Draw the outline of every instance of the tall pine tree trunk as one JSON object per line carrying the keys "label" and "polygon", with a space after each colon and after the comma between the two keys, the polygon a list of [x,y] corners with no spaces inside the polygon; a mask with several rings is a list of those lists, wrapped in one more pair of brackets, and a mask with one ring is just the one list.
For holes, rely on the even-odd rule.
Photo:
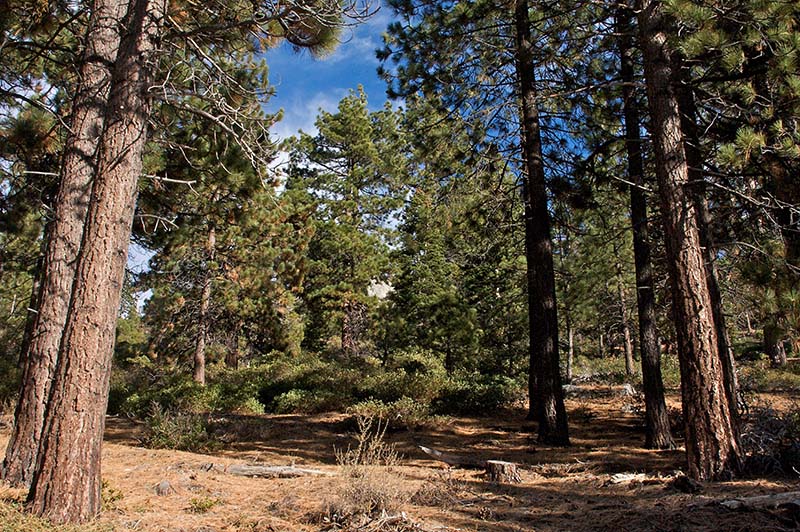
{"label": "tall pine tree trunk", "polygon": [[559,365],[557,316],[553,257],[548,206],[536,94],[528,2],[524,0],[515,0],[516,66],[520,90],[522,123],[521,131],[524,161],[525,187],[524,185],[527,273],[530,334],[530,363],[532,375],[529,379],[529,391],[531,399],[531,410],[538,422],[538,438],[540,442],[558,445],[569,445],[567,420]]}
{"label": "tall pine tree trunk", "polygon": [[681,127],[684,137],[684,147],[687,159],[689,181],[692,187],[694,205],[698,218],[697,222],[705,264],[708,287],[712,303],[712,311],[717,334],[718,349],[722,364],[725,389],[734,421],[738,420],[738,410],[737,393],[738,384],[733,353],[723,309],[721,290],[719,286],[716,265],[716,250],[712,234],[710,210],[707,203],[705,182],[702,168],[704,157],[700,150],[696,105],[686,69],[679,58],[673,58],[673,69],[680,74],[680,81],[677,85],[678,104],[681,115]]}
{"label": "tall pine tree trunk", "polygon": [[166,0],[132,0],[122,27],[126,28],[114,66],[111,89],[103,133],[69,309],[45,416],[41,444],[28,501],[32,511],[57,523],[86,521],[97,515],[101,508],[100,462],[115,332],[138,182],[142,167],[142,157],[147,134],[147,123],[150,107],[147,94],[149,69],[153,66],[157,34],[163,19]]}
{"label": "tall pine tree trunk", "polygon": [[[198,320],[198,335],[195,346],[193,374],[193,380],[200,385],[205,385],[205,376],[206,354],[205,352],[208,329],[208,317],[211,300],[213,273],[212,269],[207,265],[203,282]],[[215,257],[216,243],[216,233],[213,224],[209,229],[207,238],[206,249],[206,254],[207,262],[214,261]]]}
{"label": "tall pine tree trunk", "polygon": [[689,475],[698,480],[721,479],[740,470],[740,452],[738,438],[724,383],[724,371],[721,359],[698,226],[698,219],[690,188],[687,159],[684,148],[680,116],[664,16],[661,3],[653,0],[636,0],[639,17],[639,31],[642,45],[659,191],[661,201],[667,256],[673,300],[673,314],[677,334],[682,383],[682,402],[686,428],[686,447]]}
{"label": "tall pine tree trunk", "polygon": [[630,204],[634,254],[639,332],[643,387],[645,402],[646,448],[671,449],[676,446],[671,433],[661,370],[661,355],[656,321],[655,298],[647,206],[647,198],[643,189],[645,183],[640,130],[641,121],[639,104],[634,91],[635,75],[632,36],[634,30],[632,9],[626,7],[619,10],[617,23],[618,27],[620,51],[625,130],[625,147],[627,156],[629,180],[635,185],[630,186]]}
{"label": "tall pine tree trunk", "polygon": [[78,87],[72,105],[70,120],[70,133],[66,141],[62,163],[59,190],[56,198],[54,219],[49,223],[37,312],[30,315],[27,327],[31,331],[21,356],[23,370],[14,426],[8,445],[2,469],[2,477],[13,485],[30,485],[40,441],[45,411],[64,326],[66,320],[88,204],[91,184],[95,169],[97,148],[100,141],[111,76],[110,67],[116,56],[120,38],[120,22],[127,8],[128,0],[96,0],[92,5],[89,25]]}

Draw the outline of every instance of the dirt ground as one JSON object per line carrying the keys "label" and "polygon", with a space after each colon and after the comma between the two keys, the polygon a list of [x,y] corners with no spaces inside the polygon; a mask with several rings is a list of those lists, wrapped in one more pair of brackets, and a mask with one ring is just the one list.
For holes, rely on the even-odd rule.
{"label": "dirt ground", "polygon": [[[378,483],[397,495],[398,507],[394,512],[351,526],[350,530],[491,531],[775,531],[797,528],[797,515],[788,510],[729,510],[716,503],[724,499],[800,490],[800,480],[759,478],[703,485],[699,493],[689,494],[674,488],[670,482],[683,463],[683,451],[650,451],[642,449],[641,417],[634,400],[619,395],[619,389],[597,387],[568,400],[572,447],[554,448],[535,443],[535,425],[525,420],[524,410],[503,412],[495,418],[448,418],[432,427],[387,432],[386,438],[402,456],[397,466],[381,470]],[[236,417],[221,420],[223,446],[212,454],[146,449],[139,444],[143,428],[132,420],[108,417],[102,467],[109,507],[99,520],[111,530],[159,532],[313,531],[343,530],[330,510],[347,491],[351,480],[337,464],[336,450],[344,450],[355,441],[353,421],[341,414],[306,415],[279,415]],[[506,460],[520,464],[521,484],[499,484],[488,482],[480,470],[449,468],[418,450],[418,444],[469,457]],[[238,477],[222,471],[222,467],[242,463],[293,465],[323,470],[327,475],[271,479]],[[784,395],[762,397],[762,402],[783,408],[796,398]],[[155,486],[166,479],[171,485],[168,495],[157,496]],[[0,498],[11,499],[24,497],[22,491],[0,490]],[[9,434],[7,425],[0,430],[0,446],[4,448]],[[631,479],[615,483],[621,473],[640,473]],[[209,462],[219,466],[206,471]]]}

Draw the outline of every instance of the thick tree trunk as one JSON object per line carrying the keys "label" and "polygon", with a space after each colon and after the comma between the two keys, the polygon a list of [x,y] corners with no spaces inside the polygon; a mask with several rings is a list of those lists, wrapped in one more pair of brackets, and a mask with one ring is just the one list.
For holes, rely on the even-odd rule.
{"label": "thick tree trunk", "polygon": [[525,210],[526,246],[530,339],[530,362],[532,375],[529,380],[529,390],[531,398],[531,410],[538,422],[538,439],[543,443],[569,445],[568,427],[559,366],[558,333],[554,269],[549,215],[536,95],[528,0],[515,0],[516,66],[520,89],[522,123],[521,130],[523,152],[525,163]]}
{"label": "thick tree trunk", "polygon": [[701,247],[703,252],[707,282],[712,304],[712,312],[717,334],[718,349],[722,365],[725,389],[730,409],[735,421],[738,421],[738,380],[736,375],[735,364],[723,309],[721,290],[717,281],[716,260],[716,251],[711,229],[711,217],[706,198],[706,191],[702,167],[704,158],[700,150],[697,126],[697,111],[693,93],[679,59],[674,59],[673,69],[680,72],[681,79],[677,89],[678,103],[681,116],[681,128],[683,132],[688,169],[688,178],[693,190],[692,198],[696,212]]}
{"label": "thick tree trunk", "polygon": [[666,25],[660,1],[636,0],[651,118],[651,124],[671,286],[682,381],[682,400],[684,417],[686,421],[686,447],[689,475],[696,480],[708,480],[724,478],[739,471],[741,463],[738,436],[724,385],[724,375],[717,337],[695,209],[689,185],[688,165],[684,148],[677,97],[674,89],[670,50],[667,42]]}
{"label": "thick tree trunk", "polygon": [[632,9],[624,8],[618,12],[618,26],[621,63],[621,71],[625,126],[625,147],[627,155],[629,180],[635,185],[630,187],[630,202],[634,255],[639,333],[643,386],[645,400],[646,448],[671,449],[676,446],[671,433],[661,370],[661,353],[656,325],[655,300],[646,195],[643,189],[645,183],[640,130],[641,119],[639,105],[633,87],[635,76],[632,36],[634,30]]}
{"label": "thick tree trunk", "polygon": [[[196,342],[194,357],[193,380],[201,385],[205,385],[205,370],[206,360],[205,351],[208,328],[208,317],[211,299],[213,275],[212,269],[207,267],[205,273],[202,290],[198,320],[198,336]],[[206,246],[207,261],[211,262],[215,260],[216,240],[216,233],[213,224],[209,229]]]}
{"label": "thick tree trunk", "polygon": [[166,0],[133,0],[122,26],[126,28],[114,66],[109,102],[79,257],[68,315],[46,411],[40,449],[28,501],[32,511],[57,523],[86,521],[97,515],[101,508],[100,461],[116,322],[119,306],[138,181],[142,167],[142,155],[146,139],[149,102],[147,95],[148,71],[154,59],[155,39],[164,14]]}
{"label": "thick tree trunk", "polygon": [[13,485],[29,485],[32,479],[53,373],[66,320],[87,208],[111,77],[110,66],[116,56],[120,38],[120,21],[127,7],[127,0],[96,0],[92,6],[79,84],[73,101],[70,122],[70,134],[67,139],[62,164],[59,190],[56,198],[54,219],[49,225],[37,313],[29,316],[30,340],[21,356],[23,370],[14,426],[8,445],[1,476]]}

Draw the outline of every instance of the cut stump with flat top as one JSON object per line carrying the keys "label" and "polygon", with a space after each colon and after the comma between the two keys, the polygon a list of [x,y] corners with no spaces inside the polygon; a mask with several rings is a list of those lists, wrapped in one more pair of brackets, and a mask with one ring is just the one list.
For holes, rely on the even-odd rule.
{"label": "cut stump with flat top", "polygon": [[510,462],[495,460],[487,460],[485,463],[485,468],[487,475],[489,481],[501,483],[519,483],[522,481],[516,464]]}

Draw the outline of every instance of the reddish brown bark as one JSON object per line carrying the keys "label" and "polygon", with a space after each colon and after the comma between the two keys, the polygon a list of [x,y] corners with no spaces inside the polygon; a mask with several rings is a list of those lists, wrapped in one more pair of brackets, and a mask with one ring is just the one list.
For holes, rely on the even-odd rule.
{"label": "reddish brown bark", "polygon": [[81,77],[73,102],[69,123],[71,132],[67,139],[62,163],[60,187],[56,198],[54,219],[49,223],[37,312],[31,316],[29,340],[21,357],[23,371],[14,425],[3,464],[2,477],[13,485],[30,485],[40,439],[46,404],[67,314],[95,164],[111,76],[110,67],[116,56],[119,43],[119,23],[127,7],[127,0],[96,0],[92,6],[86,45],[80,72]]}
{"label": "reddish brown bark", "polygon": [[689,77],[679,58],[674,58],[673,68],[681,73],[677,91],[679,109],[681,114],[681,123],[687,160],[689,181],[692,186],[692,197],[697,215],[697,221],[701,248],[703,252],[710,298],[712,303],[712,312],[716,329],[719,355],[722,364],[724,383],[730,410],[735,423],[738,419],[738,381],[736,373],[734,357],[723,309],[722,294],[718,281],[716,262],[716,249],[711,224],[711,214],[708,206],[703,168],[704,157],[700,150],[697,120],[697,110],[693,92],[689,84]]}
{"label": "reddish brown bark", "polygon": [[724,478],[740,470],[740,452],[736,428],[729,408],[712,307],[694,204],[689,186],[688,164],[684,148],[678,101],[673,84],[674,76],[661,2],[650,0],[636,0],[639,17],[639,31],[642,47],[658,182],[664,228],[682,380],[682,403],[686,426],[686,449],[689,475],[698,481]]}
{"label": "reddish brown bark", "polygon": [[28,500],[32,511],[57,523],[86,521],[97,515],[101,508],[100,462],[116,320],[119,306],[138,181],[142,167],[142,155],[146,139],[149,102],[146,94],[148,71],[154,60],[155,37],[163,17],[165,0],[133,0],[124,23],[126,30],[115,63],[104,129],[69,310],[46,411],[39,454]]}
{"label": "reddish brown bark", "polygon": [[532,416],[538,421],[538,438],[540,442],[557,445],[569,445],[568,429],[559,364],[558,341],[558,328],[553,257],[547,195],[536,94],[528,0],[517,0],[515,5],[516,67],[520,90],[522,123],[521,128],[525,177],[524,188],[527,272],[530,333],[530,365],[529,390]]}

